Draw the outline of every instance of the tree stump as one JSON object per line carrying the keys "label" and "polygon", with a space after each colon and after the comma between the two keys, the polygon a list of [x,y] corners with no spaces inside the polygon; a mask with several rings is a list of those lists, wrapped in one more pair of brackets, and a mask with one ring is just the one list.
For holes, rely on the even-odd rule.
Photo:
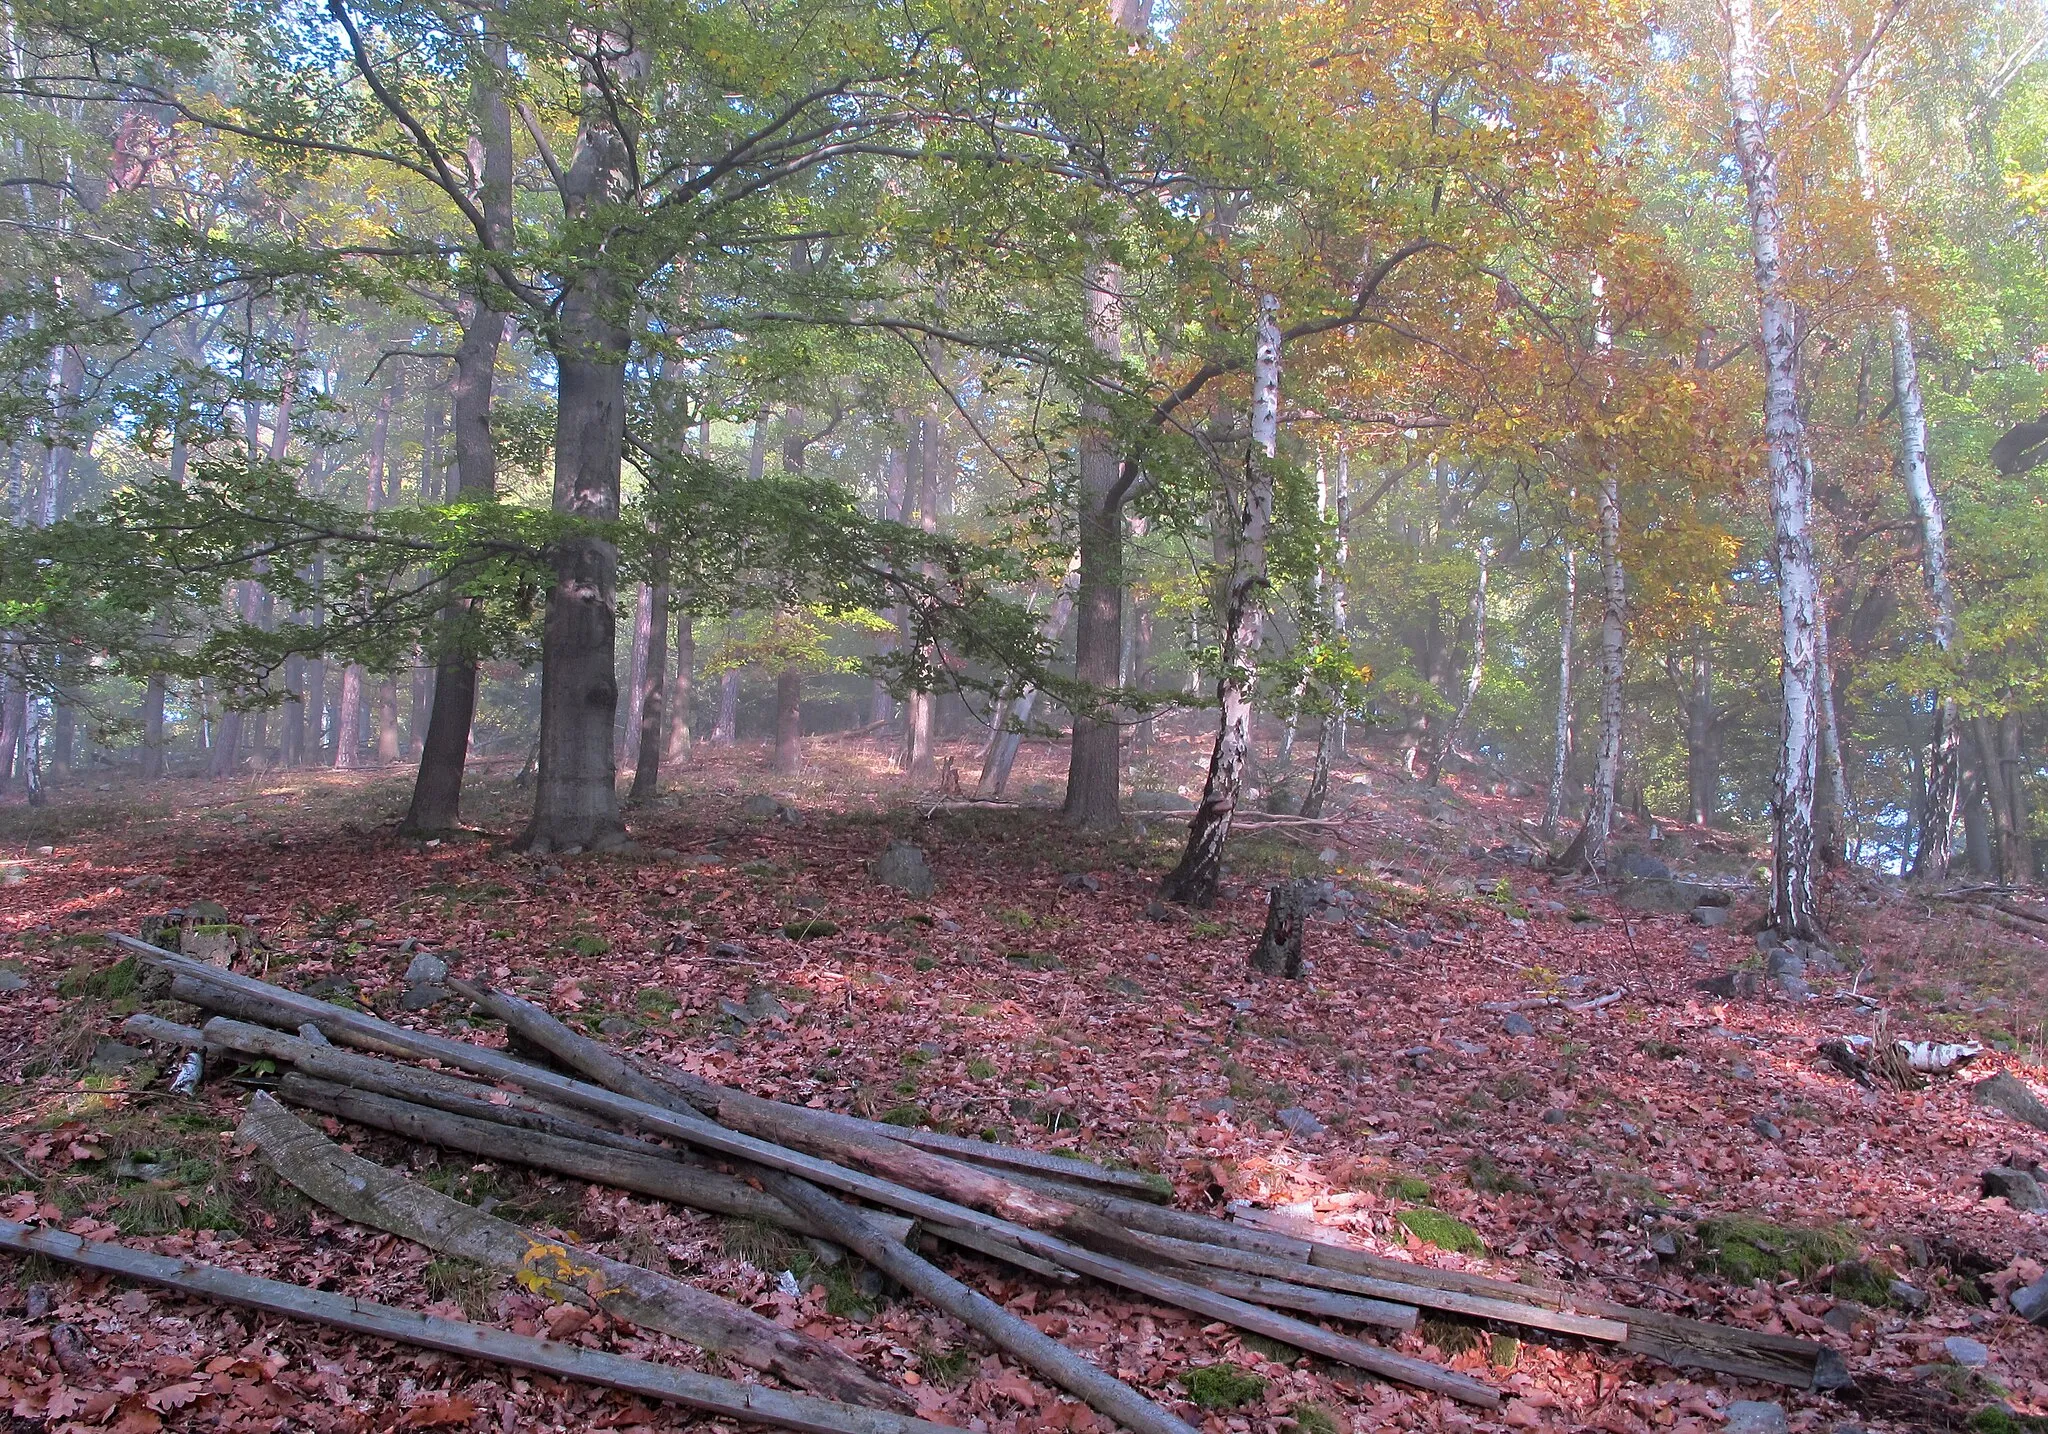
{"label": "tree stump", "polygon": [[1315,883],[1296,880],[1269,888],[1269,907],[1262,935],[1250,958],[1251,967],[1266,974],[1300,979],[1303,967],[1302,945]]}

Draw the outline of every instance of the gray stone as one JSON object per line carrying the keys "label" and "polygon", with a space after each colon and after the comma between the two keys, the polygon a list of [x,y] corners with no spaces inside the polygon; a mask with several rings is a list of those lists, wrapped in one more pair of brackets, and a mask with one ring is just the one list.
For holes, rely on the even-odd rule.
{"label": "gray stone", "polygon": [[1673,875],[1672,870],[1663,862],[1645,853],[1630,849],[1619,853],[1615,862],[1616,871],[1621,877],[1668,881]]}
{"label": "gray stone", "polygon": [[17,992],[27,988],[30,983],[20,972],[6,968],[0,968],[0,994]]}
{"label": "gray stone", "polygon": [[1504,1015],[1501,1023],[1504,1034],[1514,1037],[1530,1037],[1537,1035],[1537,1029],[1527,1017],[1519,1012],[1509,1012]]}
{"label": "gray stone", "polygon": [[1784,949],[1784,941],[1773,928],[1766,927],[1756,933],[1755,942],[1759,953],[1767,953],[1776,950]]}
{"label": "gray stone", "polygon": [[1850,1334],[1867,1313],[1861,1306],[1852,1301],[1841,1301],[1832,1306],[1822,1317],[1824,1323],[1831,1329],[1840,1334]]}
{"label": "gray stone", "polygon": [[1301,1107],[1287,1107],[1276,1112],[1276,1117],[1292,1134],[1305,1139],[1322,1135],[1327,1132],[1327,1127],[1310,1111]]}
{"label": "gray stone", "polygon": [[1766,974],[1774,979],[1789,976],[1803,978],[1806,974],[1806,962],[1804,957],[1787,949],[1773,949],[1767,954],[1765,966]]}
{"label": "gray stone", "polygon": [[1730,1067],[1730,1074],[1732,1078],[1744,1081],[1752,1081],[1757,1077],[1753,1066],[1745,1060],[1738,1060]]}
{"label": "gray stone", "polygon": [[1810,986],[1804,979],[1794,976],[1787,976],[1780,979],[1779,984],[1784,995],[1791,1001],[1802,1002],[1811,998],[1812,994]]}
{"label": "gray stone", "polygon": [[1438,885],[1439,894],[1454,900],[1472,900],[1477,894],[1477,885],[1470,877],[1456,876],[1447,879]]}
{"label": "gray stone", "polygon": [[1984,1197],[2004,1197],[2013,1209],[2023,1211],[2048,1210],[2048,1198],[2034,1172],[2023,1168],[2001,1165],[1984,1171],[1980,1178]]}
{"label": "gray stone", "polygon": [[1099,878],[1088,872],[1074,872],[1063,876],[1061,883],[1062,889],[1070,891],[1100,892],[1101,884]]}
{"label": "gray stone", "polygon": [[936,891],[936,882],[922,849],[910,843],[898,842],[891,844],[870,866],[871,875],[878,884],[896,889],[921,900],[930,896]]}
{"label": "gray stone", "polygon": [[1204,1099],[1198,1103],[1198,1109],[1207,1114],[1229,1114],[1235,1111],[1238,1103],[1231,1097],[1212,1097]]}
{"label": "gray stone", "polygon": [[122,883],[122,890],[134,892],[157,892],[163,890],[167,884],[167,880],[162,874],[146,873],[132,878]]}
{"label": "gray stone", "polygon": [[741,814],[748,819],[764,821],[778,821],[791,826],[801,825],[801,814],[796,808],[769,794],[755,794],[745,799],[741,805]]}
{"label": "gray stone", "polygon": [[1772,1142],[1782,1141],[1783,1137],[1782,1131],[1767,1115],[1759,1114],[1752,1117],[1749,1123],[1752,1130],[1761,1137]]}
{"label": "gray stone", "polygon": [[1895,1279],[1889,1282],[1887,1289],[1889,1297],[1893,1304],[1903,1309],[1914,1312],[1925,1309],[1930,1301],[1926,1292],[1906,1281]]}
{"label": "gray stone", "polygon": [[1339,859],[1339,853],[1335,847],[1326,847],[1321,849],[1318,856],[1319,863],[1325,865],[1336,865]]}
{"label": "gray stone", "polygon": [[1401,932],[1403,942],[1412,949],[1420,950],[1428,948],[1431,939],[1427,932],[1411,930]]}
{"label": "gray stone", "polygon": [[17,863],[10,862],[0,866],[0,886],[12,886],[24,883],[27,879],[25,871],[21,865]]}
{"label": "gray stone", "polygon": [[1546,1109],[1542,1116],[1542,1122],[1547,1125],[1560,1125],[1568,1123],[1570,1116],[1565,1110],[1557,1108]]}
{"label": "gray stone", "polygon": [[437,984],[446,980],[449,970],[446,961],[432,952],[421,951],[414,955],[404,974],[404,978],[408,983],[421,984]]}
{"label": "gray stone", "polygon": [[616,1037],[625,1035],[633,1031],[633,1023],[625,1017],[614,1014],[605,1016],[599,1023],[599,1034]]}
{"label": "gray stone", "polygon": [[1988,1364],[1990,1356],[1989,1348],[1980,1341],[1963,1336],[1951,1336],[1943,1340],[1942,1348],[1950,1361],[1965,1368],[1981,1368]]}
{"label": "gray stone", "polygon": [[2008,1297],[2008,1303],[2012,1310],[2022,1318],[2037,1324],[2048,1323],[2048,1274],[2028,1286],[2014,1290]]}
{"label": "gray stone", "polygon": [[39,845],[34,850],[34,855],[41,857],[49,857],[54,856],[55,852],[54,845]]}
{"label": "gray stone", "polygon": [[1702,905],[1695,907],[1691,913],[1691,918],[1695,924],[1710,928],[1717,928],[1726,924],[1730,915],[1730,909],[1722,906]]}
{"label": "gray stone", "polygon": [[1625,1120],[1617,1122],[1617,1130],[1625,1139],[1634,1140],[1640,1137],[1641,1131],[1639,1127],[1632,1122]]}
{"label": "gray stone", "polygon": [[148,1059],[149,1052],[104,1037],[96,1045],[89,1062],[89,1069],[104,1072],[117,1072]]}
{"label": "gray stone", "polygon": [[750,990],[745,1003],[745,1009],[755,1022],[783,1023],[789,1019],[790,1011],[769,987],[758,984]]}
{"label": "gray stone", "polygon": [[1722,1434],[1789,1434],[1789,1426],[1785,1410],[1777,1402],[1740,1400],[1729,1403]]}
{"label": "gray stone", "polygon": [[2037,1130],[2048,1131],[2048,1109],[2025,1082],[2009,1073],[2001,1072],[1977,1084],[1972,1090],[1972,1098],[1975,1103],[1990,1106]]}
{"label": "gray stone", "polygon": [[413,1012],[426,1010],[449,998],[450,993],[446,987],[430,983],[409,984],[400,995],[400,1009]]}

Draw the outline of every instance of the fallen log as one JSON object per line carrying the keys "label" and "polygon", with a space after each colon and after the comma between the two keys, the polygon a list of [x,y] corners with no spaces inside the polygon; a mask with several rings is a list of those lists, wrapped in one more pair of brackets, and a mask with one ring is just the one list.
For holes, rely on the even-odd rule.
{"label": "fallen log", "polygon": [[473,1208],[342,1149],[294,1117],[270,1095],[257,1092],[237,1132],[239,1139],[260,1149],[276,1173],[311,1199],[350,1220],[393,1233],[440,1253],[461,1257],[508,1273],[524,1288],[672,1335],[818,1393],[870,1407],[913,1411],[910,1396],[874,1377],[844,1353],[720,1297],[656,1272],[538,1237],[525,1228]]}
{"label": "fallen log", "polygon": [[1416,1306],[1353,1295],[1215,1267],[1198,1265],[1181,1269],[1181,1277],[1209,1289],[1253,1304],[1405,1332],[1415,1329],[1419,1319]]}
{"label": "fallen log", "polygon": [[767,1188],[782,1201],[828,1231],[831,1237],[914,1293],[977,1331],[1001,1350],[1136,1434],[1196,1434],[1192,1427],[985,1296],[949,1276],[907,1248],[890,1240],[859,1211],[838,1201],[805,1180],[773,1173],[766,1177]]}
{"label": "fallen log", "polygon": [[958,1434],[957,1430],[898,1414],[722,1378],[369,1302],[365,1300],[153,1254],[0,1219],[0,1248],[62,1261],[100,1272],[292,1318],[455,1355],[531,1370],[683,1406],[710,1416],[819,1434]]}
{"label": "fallen log", "polygon": [[[436,1059],[489,1078],[505,1080],[568,1105],[723,1156],[795,1175],[939,1226],[974,1228],[1052,1262],[1158,1300],[1358,1368],[1486,1408],[1499,1407],[1499,1394],[1483,1383],[1082,1247],[1050,1234],[730,1130],[697,1114],[647,1103],[532,1066],[493,1050],[401,1027],[313,1000],[122,937],[154,964],[203,979],[195,985],[254,994],[290,1012],[302,1012],[333,1039],[393,1044],[413,1055]],[[1163,1208],[1102,1196],[1120,1205],[1166,1214]]]}
{"label": "fallen log", "polygon": [[798,1151],[1019,1224],[1113,1251],[1129,1244],[1122,1227],[1056,1194],[1022,1185],[1004,1175],[817,1118],[820,1113],[698,1081],[689,1090],[655,1079],[607,1045],[572,1030],[540,1007],[503,992],[451,980],[450,987],[505,1024],[510,1030],[605,1088],[670,1110],[708,1116],[722,1126],[787,1149]]}
{"label": "fallen log", "polygon": [[[279,1096],[288,1103],[426,1144],[560,1174],[732,1218],[755,1221],[814,1238],[830,1237],[771,1195],[730,1175],[683,1161],[666,1148],[645,1142],[642,1151],[594,1145],[556,1135],[512,1130],[483,1119],[450,1113],[292,1072],[280,1083]],[[911,1239],[917,1222],[876,1211],[870,1217],[898,1242]]]}

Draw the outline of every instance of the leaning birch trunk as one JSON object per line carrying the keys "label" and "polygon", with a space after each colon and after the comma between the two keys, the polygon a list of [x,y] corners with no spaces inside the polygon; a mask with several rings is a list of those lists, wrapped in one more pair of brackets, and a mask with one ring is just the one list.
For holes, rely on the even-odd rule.
{"label": "leaning birch trunk", "polygon": [[[1037,697],[1037,686],[1026,683],[1014,697],[1006,699],[999,709],[977,787],[977,796],[1000,797],[1005,790]],[[1078,550],[1073,556],[1038,633],[1042,645],[1049,649],[1060,643],[1073,611],[1080,577],[1080,559]]]}
{"label": "leaning birch trunk", "polygon": [[[1933,609],[1933,634],[1938,651],[1945,655],[1953,648],[1956,632],[1956,606],[1947,566],[1945,514],[1941,498],[1932,485],[1928,457],[1927,427],[1910,316],[1903,305],[1895,304],[1889,315],[1893,395],[1899,421],[1898,470],[1920,529],[1924,575]],[[1952,694],[1937,694],[1919,821],[1921,834],[1910,875],[1938,886],[1948,879],[1959,786],[1961,737],[1959,709]],[[1869,135],[1867,78],[1852,86],[1857,164],[1872,215],[1873,241],[1886,287],[1896,285],[1888,219],[1879,206],[1879,182]]]}
{"label": "leaning birch trunk", "polygon": [[261,1149],[277,1173],[311,1199],[346,1218],[510,1274],[521,1287],[553,1299],[593,1308],[632,1324],[664,1332],[817,1392],[871,1406],[910,1411],[914,1404],[898,1390],[877,1380],[840,1352],[723,1299],[660,1274],[552,1240],[468,1206],[345,1151],[290,1115],[273,1097],[258,1092],[236,1134]]}
{"label": "leaning birch trunk", "polygon": [[1263,590],[1266,585],[1266,541],[1273,508],[1282,341],[1274,296],[1262,295],[1260,301],[1250,420],[1251,444],[1246,453],[1231,576],[1225,602],[1221,668],[1217,687],[1221,718],[1202,797],[1180,863],[1163,885],[1167,898],[1204,909],[1215,901],[1222,870],[1222,858],[1249,755],[1252,699],[1263,616]]}
{"label": "leaning birch trunk", "polygon": [[1728,84],[1737,159],[1745,186],[1764,369],[1764,427],[1770,476],[1775,560],[1781,620],[1781,730],[1774,809],[1774,862],[1771,922],[1782,937],[1817,936],[1814,811],[1821,743],[1817,679],[1818,583],[1811,530],[1812,484],[1797,393],[1797,341],[1794,308],[1781,260],[1782,221],[1775,161],[1767,143],[1759,94],[1759,49],[1753,0],[1729,0]]}
{"label": "leaning birch trunk", "polygon": [[1575,631],[1576,555],[1574,548],[1567,543],[1564,553],[1564,588],[1559,620],[1560,634],[1558,677],[1558,696],[1555,720],[1553,764],[1542,827],[1546,839],[1554,838],[1562,821],[1564,791],[1572,750],[1573,725],[1572,696],[1573,648]]}
{"label": "leaning birch trunk", "polygon": [[1490,544],[1483,538],[1479,544],[1477,584],[1471,606],[1474,629],[1473,661],[1461,700],[1444,734],[1432,764],[1430,786],[1440,784],[1445,765],[1450,760],[1483,680],[1486,655],[1486,608],[1489,572]]}
{"label": "leaning birch trunk", "polygon": [[1816,823],[1816,844],[1824,863],[1838,865],[1847,859],[1848,844],[1849,800],[1845,762],[1840,735],[1839,716],[1834,694],[1834,668],[1824,605],[1817,612],[1816,641],[1816,708],[1820,720],[1821,760],[1825,780],[1824,801],[1816,803],[1826,811],[1826,821]]}

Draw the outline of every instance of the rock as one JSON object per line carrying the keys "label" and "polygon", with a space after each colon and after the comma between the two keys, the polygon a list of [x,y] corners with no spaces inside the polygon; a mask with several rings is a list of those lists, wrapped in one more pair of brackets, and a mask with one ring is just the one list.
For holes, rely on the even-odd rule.
{"label": "rock", "polygon": [[1617,1123],[1617,1129],[1626,1139],[1634,1140],[1640,1137],[1642,1130],[1632,1122],[1623,1119]]}
{"label": "rock", "polygon": [[1756,1077],[1755,1069],[1746,1061],[1738,1060],[1730,1067],[1730,1074],[1732,1078],[1744,1081],[1753,1081]]}
{"label": "rock", "polygon": [[1796,1002],[1803,1002],[1811,998],[1812,994],[1810,986],[1804,979],[1794,976],[1787,976],[1779,980],[1780,988],[1787,999]]}
{"label": "rock", "polygon": [[235,924],[192,924],[189,919],[180,936],[180,952],[194,960],[221,967],[232,967],[243,946],[243,930]]}
{"label": "rock", "polygon": [[922,849],[911,843],[897,842],[891,844],[870,866],[871,875],[878,884],[897,889],[914,898],[921,899],[930,897],[936,891],[936,882]]}
{"label": "rock", "polygon": [[1782,1141],[1783,1137],[1781,1129],[1767,1115],[1759,1114],[1751,1118],[1749,1123],[1752,1130],[1761,1137],[1772,1142]]}
{"label": "rock", "polygon": [[1973,1086],[1972,1097],[1977,1104],[1990,1106],[2035,1129],[2048,1132],[2048,1109],[2025,1082],[2008,1073],[2002,1072]]}
{"label": "rock", "polygon": [[1545,1110],[1541,1118],[1543,1124],[1550,1125],[1560,1125],[1568,1123],[1569,1115],[1565,1110],[1555,1108]]}
{"label": "rock", "polygon": [[414,1012],[426,1010],[449,998],[450,993],[446,987],[430,983],[420,983],[407,986],[400,996],[400,1007],[404,1010]]}
{"label": "rock", "polygon": [[1302,1107],[1287,1107],[1276,1112],[1276,1117],[1285,1128],[1295,1135],[1305,1139],[1327,1134],[1327,1127],[1313,1113]]}
{"label": "rock", "polygon": [[411,984],[437,984],[446,980],[450,970],[445,960],[429,951],[421,951],[414,955],[404,974],[404,979]]}
{"label": "rock", "polygon": [[1198,1103],[1198,1109],[1207,1114],[1230,1114],[1236,1110],[1237,1102],[1229,1097],[1213,1097],[1204,1099]]}
{"label": "rock", "polygon": [[1627,909],[1655,913],[1684,914],[1701,906],[1717,904],[1712,899],[1720,894],[1715,889],[1695,883],[1664,877],[1623,877],[1617,901]]}
{"label": "rock", "polygon": [[1755,933],[1755,943],[1760,954],[1784,948],[1785,943],[1774,929],[1767,927]]}
{"label": "rock", "polygon": [[1906,1281],[1894,1279],[1887,1284],[1888,1295],[1893,1304],[1908,1311],[1915,1312],[1925,1309],[1930,1301],[1926,1292]]}
{"label": "rock", "polygon": [[1323,847],[1318,854],[1318,860],[1321,865],[1334,866],[1339,860],[1339,853],[1335,847]]}
{"label": "rock", "polygon": [[0,994],[17,992],[27,988],[29,983],[24,974],[10,968],[0,968]]}
{"label": "rock", "polygon": [[1786,1412],[1777,1402],[1737,1400],[1730,1403],[1727,1410],[1727,1419],[1721,1434],[1790,1434]]}
{"label": "rock", "polygon": [[1698,983],[1698,989],[1708,994],[1726,999],[1754,999],[1760,990],[1760,978],[1755,970],[1744,968],[1737,968],[1723,975],[1703,980]]}
{"label": "rock", "polygon": [[10,862],[0,866],[0,886],[12,886],[21,884],[27,880],[25,871],[20,864]]}
{"label": "rock", "polygon": [[1143,914],[1146,919],[1158,922],[1170,922],[1174,915],[1172,908],[1163,900],[1156,898],[1147,901]]}
{"label": "rock", "polygon": [[1989,1348],[1980,1341],[1963,1336],[1950,1336],[1943,1340],[1942,1349],[1950,1361],[1965,1368],[1982,1368],[1988,1364],[1990,1356]]}
{"label": "rock", "polygon": [[788,1021],[790,1014],[789,1010],[770,988],[764,985],[756,985],[749,991],[744,1008],[751,1018],[751,1023],[768,1022],[779,1024]]}
{"label": "rock", "polygon": [[721,1015],[731,1019],[744,1026],[751,1026],[757,1020],[746,1005],[730,998],[721,998],[718,1003],[718,1009]]}
{"label": "rock", "polygon": [[1852,1333],[1859,1322],[1865,1318],[1867,1313],[1861,1306],[1852,1301],[1841,1301],[1832,1306],[1822,1317],[1824,1323],[1837,1333],[1845,1335]]}
{"label": "rock", "polygon": [[149,1052],[104,1037],[97,1043],[89,1060],[89,1069],[102,1072],[117,1072],[149,1059]]}
{"label": "rock", "polygon": [[1803,978],[1806,974],[1806,962],[1802,956],[1787,949],[1773,949],[1766,955],[1765,970],[1768,976],[1775,979],[1790,976]]}
{"label": "rock", "polygon": [[134,892],[161,892],[167,884],[167,878],[160,874],[146,873],[132,878],[122,884],[122,890]]}
{"label": "rock", "polygon": [[627,1035],[633,1030],[633,1023],[624,1017],[615,1014],[605,1016],[600,1022],[598,1027],[600,1034],[615,1037]]}
{"label": "rock", "polygon": [[1415,930],[1406,930],[1401,933],[1403,943],[1413,949],[1419,950],[1426,949],[1430,944],[1431,938],[1427,932]]}
{"label": "rock", "polygon": [[1623,877],[1667,881],[1672,878],[1673,872],[1665,863],[1646,853],[1630,849],[1619,852],[1615,862],[1616,873]]}
{"label": "rock", "polygon": [[1537,1028],[1526,1016],[1519,1012],[1509,1012],[1504,1015],[1501,1024],[1503,1034],[1514,1037],[1531,1037],[1537,1035]]}
{"label": "rock", "polygon": [[1439,894],[1449,899],[1458,900],[1469,900],[1478,896],[1477,884],[1470,877],[1456,876],[1447,879],[1438,885]]}
{"label": "rock", "polygon": [[1726,924],[1730,915],[1730,909],[1723,906],[1701,905],[1695,907],[1691,913],[1691,918],[1694,923],[1704,927],[1717,928]]}
{"label": "rock", "polygon": [[1100,879],[1090,873],[1082,872],[1073,872],[1063,876],[1061,883],[1061,888],[1068,891],[1084,891],[1092,893],[1101,891]]}
{"label": "rock", "polygon": [[745,799],[741,805],[741,814],[750,820],[777,821],[793,826],[801,825],[801,815],[797,808],[784,802],[769,794],[755,794]]}
{"label": "rock", "polygon": [[2007,1298],[2009,1307],[2023,1319],[2038,1324],[2048,1323],[2048,1274],[2028,1286],[2014,1290]]}
{"label": "rock", "polygon": [[719,941],[712,946],[709,954],[715,959],[728,960],[740,960],[748,958],[749,952],[744,946],[728,941]]}
{"label": "rock", "polygon": [[2034,1173],[2026,1169],[2001,1165],[1984,1171],[1980,1177],[1983,1195],[1987,1198],[2004,1197],[2013,1209],[2023,1211],[2036,1211],[2048,1209],[2048,1199]]}
{"label": "rock", "polygon": [[50,857],[55,855],[55,849],[53,845],[40,845],[34,849],[34,855],[38,857]]}

